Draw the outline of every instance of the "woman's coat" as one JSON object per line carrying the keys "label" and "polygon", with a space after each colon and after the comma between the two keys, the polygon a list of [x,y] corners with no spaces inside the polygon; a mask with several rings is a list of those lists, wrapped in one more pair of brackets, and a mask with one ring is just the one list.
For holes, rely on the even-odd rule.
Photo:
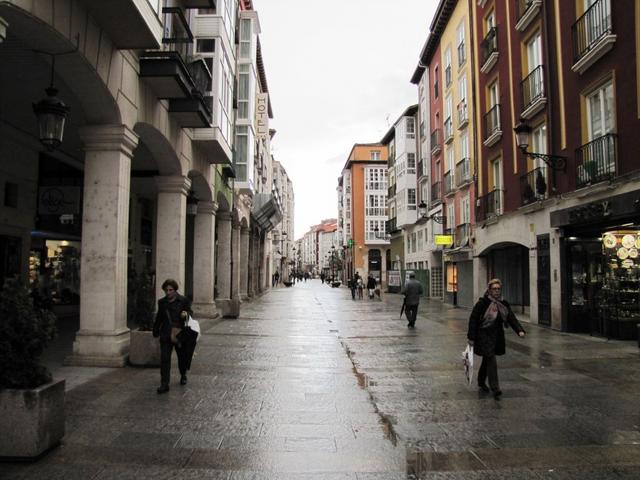
{"label": "woman's coat", "polygon": [[[505,339],[504,328],[505,318],[504,320],[499,312],[496,319],[490,327],[484,328],[480,328],[483,322],[483,318],[486,311],[492,302],[486,295],[480,298],[475,305],[470,316],[468,330],[468,340],[473,341],[474,351],[475,355],[484,356],[505,355]],[[500,301],[507,307],[508,313],[506,321],[516,333],[524,332],[524,330],[512,311],[510,305],[505,300]]]}

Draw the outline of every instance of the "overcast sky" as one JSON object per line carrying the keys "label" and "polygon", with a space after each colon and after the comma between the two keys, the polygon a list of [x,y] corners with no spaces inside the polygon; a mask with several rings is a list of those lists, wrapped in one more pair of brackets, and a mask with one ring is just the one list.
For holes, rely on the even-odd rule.
{"label": "overcast sky", "polygon": [[274,115],[269,126],[277,130],[272,147],[275,158],[283,164],[292,181],[295,195],[295,239],[299,238],[313,225],[326,218],[337,217],[336,181],[354,143],[372,143],[380,140],[394,121],[408,106],[417,103],[417,87],[409,83],[439,0],[254,0],[254,7],[258,12],[262,31],[260,35],[266,74]]}

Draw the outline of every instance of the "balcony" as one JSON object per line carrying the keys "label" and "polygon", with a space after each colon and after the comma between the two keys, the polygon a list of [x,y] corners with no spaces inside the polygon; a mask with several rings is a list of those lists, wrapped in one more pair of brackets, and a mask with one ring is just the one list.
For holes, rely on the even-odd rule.
{"label": "balcony", "polygon": [[455,178],[456,180],[456,186],[461,187],[472,182],[473,178],[471,172],[471,163],[469,158],[464,158],[456,164]]}
{"label": "balcony", "polygon": [[444,196],[454,193],[454,174],[453,170],[448,170],[450,171],[446,172],[443,178],[444,190]]}
{"label": "balcony", "polygon": [[100,27],[104,29],[113,45],[119,49],[156,49],[160,48],[163,31],[163,26],[149,1],[116,0],[84,0],[83,2],[92,17],[99,20]]}
{"label": "balcony", "polygon": [[468,114],[468,107],[466,101],[462,101],[457,105],[458,121],[458,128],[459,130],[467,126],[469,121]]}
{"label": "balcony", "polygon": [[275,190],[270,193],[257,193],[254,197],[251,213],[251,217],[260,228],[266,232],[271,230],[280,223],[283,217],[282,205],[277,190]]}
{"label": "balcony", "polygon": [[492,146],[500,140],[502,134],[501,125],[500,104],[495,104],[484,116],[484,124],[485,128],[483,144],[488,147]]}
{"label": "balcony", "polygon": [[617,159],[617,135],[613,134],[606,134],[582,146],[576,150],[576,188],[580,188],[600,182],[610,180],[615,177],[617,169],[616,167]]}
{"label": "balcony", "polygon": [[544,69],[543,65],[538,65],[521,83],[523,109],[521,114],[521,118],[526,120],[531,118],[543,109],[547,102],[544,83]]}
{"label": "balcony", "polygon": [[145,51],[140,58],[140,75],[160,99],[169,99],[169,111],[182,127],[206,127],[211,125],[212,119],[212,99],[205,98],[203,94],[211,80],[211,73],[203,59],[192,57],[187,63],[189,46],[193,41],[193,35],[181,8],[175,7],[165,7],[163,11],[163,23],[166,27],[164,36],[162,40],[164,50]]}
{"label": "balcony", "polygon": [[466,60],[465,46],[463,42],[458,45],[457,49],[458,59],[458,65],[459,67],[463,65]]}
{"label": "balcony", "polygon": [[442,137],[440,129],[436,129],[431,132],[430,138],[431,148],[431,153],[434,155],[440,153],[442,146]]}
{"label": "balcony", "polygon": [[396,194],[396,190],[397,186],[396,183],[388,188],[388,199],[390,199],[394,198]]}
{"label": "balcony", "polygon": [[521,195],[521,205],[523,206],[546,199],[548,196],[548,190],[547,171],[546,167],[539,167],[520,177]]}
{"label": "balcony", "polygon": [[518,19],[515,27],[517,31],[523,32],[538,14],[541,8],[542,0],[516,0],[517,4],[517,17]]}
{"label": "balcony", "polygon": [[503,191],[499,189],[495,189],[478,199],[478,220],[483,221],[502,215],[503,211]]}
{"label": "balcony", "polygon": [[497,62],[499,54],[498,53],[497,27],[493,27],[488,32],[480,46],[481,54],[481,72],[487,74]]}
{"label": "balcony", "polygon": [[436,182],[431,185],[431,205],[436,204],[441,202],[441,182]]}
{"label": "balcony", "polygon": [[445,120],[444,125],[444,140],[446,144],[450,143],[453,139],[453,128],[452,121],[451,117],[449,117]]}
{"label": "balcony", "polygon": [[469,243],[472,231],[470,223],[466,223],[459,225],[455,228],[454,237],[454,247],[457,248],[465,247],[469,245]]}
{"label": "balcony", "polygon": [[617,37],[613,32],[611,5],[611,0],[599,0],[590,7],[576,22],[572,27],[572,32],[574,63],[572,70],[577,73],[582,74],[593,64],[612,49]]}
{"label": "balcony", "polygon": [[388,219],[386,225],[386,232],[389,234],[399,231],[399,229],[397,226],[397,219],[395,216],[394,218]]}

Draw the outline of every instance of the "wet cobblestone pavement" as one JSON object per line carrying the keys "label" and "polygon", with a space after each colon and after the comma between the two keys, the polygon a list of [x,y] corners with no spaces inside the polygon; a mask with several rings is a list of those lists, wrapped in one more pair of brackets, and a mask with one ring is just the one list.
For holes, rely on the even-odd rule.
{"label": "wet cobblestone pavement", "polygon": [[415,331],[399,318],[401,296],[383,294],[383,300],[352,301],[348,289],[332,289],[316,280],[271,292],[252,303],[243,305],[240,319],[219,321],[202,338],[186,387],[180,387],[175,365],[170,393],[157,396],[158,369],[108,369],[91,380],[76,385],[67,392],[67,432],[62,445],[32,465],[0,464],[0,479],[171,479],[279,480],[512,479],[640,479],[640,353],[635,344],[560,333],[525,324],[528,334],[523,340],[507,332],[507,355],[498,359],[503,398],[500,402],[464,384],[460,356],[465,344],[468,311],[430,303],[421,305]]}

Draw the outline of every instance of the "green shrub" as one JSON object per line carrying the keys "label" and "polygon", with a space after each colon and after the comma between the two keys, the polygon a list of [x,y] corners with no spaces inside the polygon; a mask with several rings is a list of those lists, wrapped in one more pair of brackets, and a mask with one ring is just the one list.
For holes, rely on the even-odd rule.
{"label": "green shrub", "polygon": [[35,307],[28,289],[17,275],[16,277],[5,279],[4,286],[0,293],[0,388],[34,388],[51,381],[51,374],[46,368],[38,363],[39,358],[50,340],[54,338],[56,331],[56,317],[51,311]]}

